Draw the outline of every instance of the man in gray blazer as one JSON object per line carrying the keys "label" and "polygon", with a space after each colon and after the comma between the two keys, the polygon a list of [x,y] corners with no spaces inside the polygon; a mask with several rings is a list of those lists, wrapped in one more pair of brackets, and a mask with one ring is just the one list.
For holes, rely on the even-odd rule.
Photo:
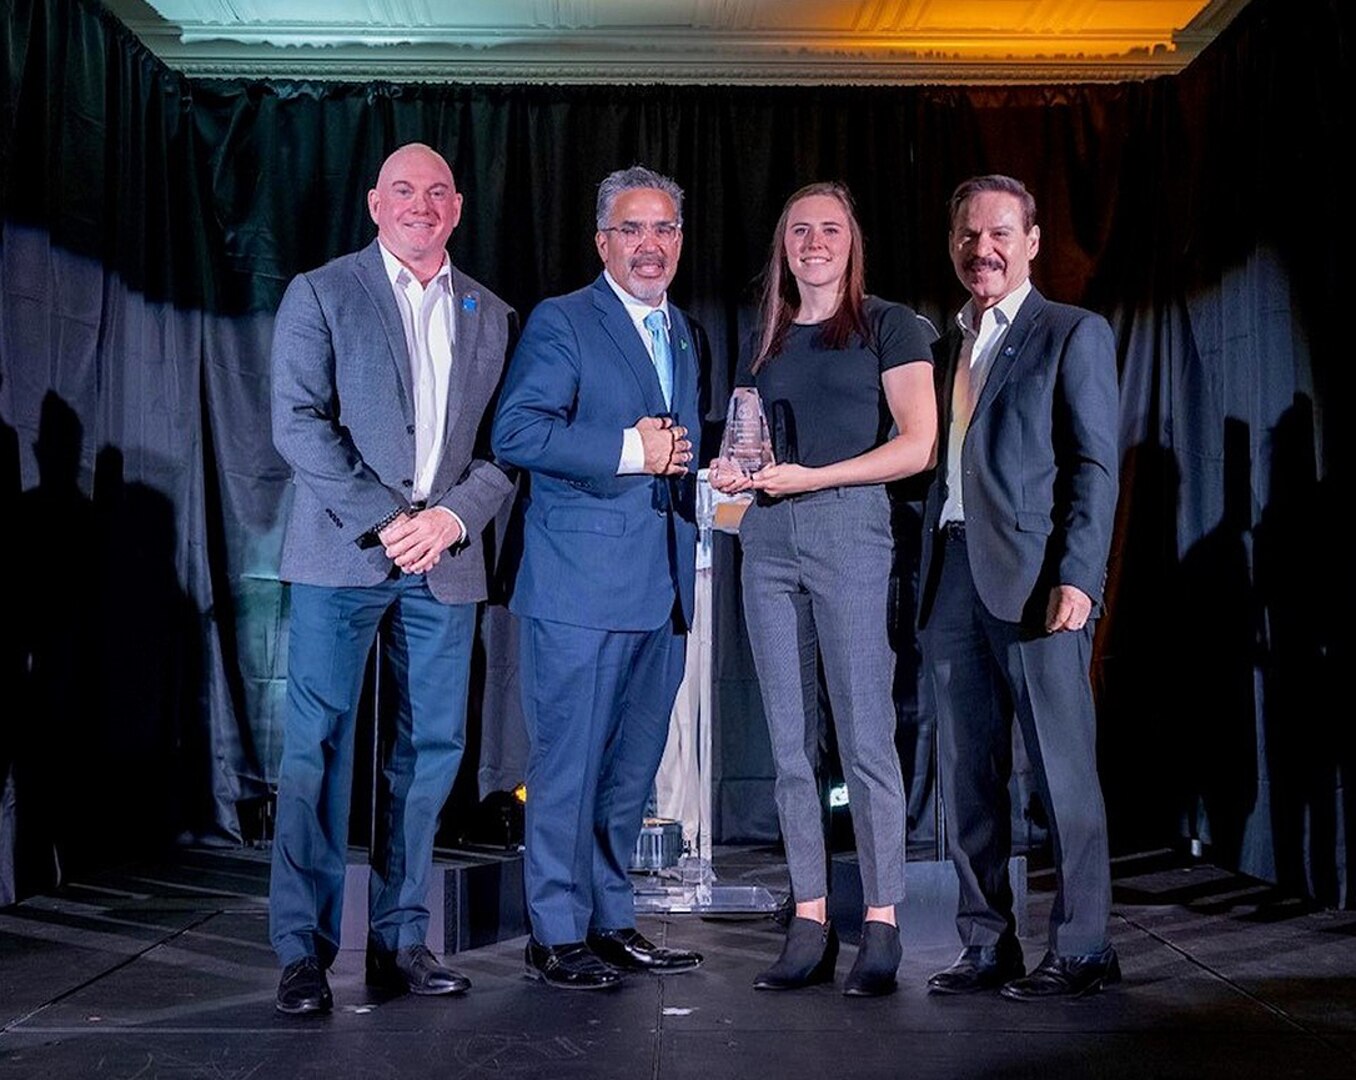
{"label": "man in gray blazer", "polygon": [[480,535],[513,490],[510,479],[489,455],[487,418],[515,332],[516,316],[498,297],[450,264],[445,245],[461,216],[462,199],[445,159],[423,144],[406,144],[388,156],[366,201],[378,235],[369,246],[292,280],[277,314],[272,353],[272,420],[275,445],[294,472],[294,490],[280,574],[291,586],[287,700],[270,887],[270,935],[283,969],[275,1005],[289,1014],[328,1012],[333,1001],[325,974],[339,947],[355,722],[365,663],[379,626],[385,635],[386,691],[396,696],[396,727],[384,755],[370,873],[367,975],[369,985],[427,995],[463,993],[470,982],[441,963],[424,944],[429,917],[426,899],[436,821],[458,770],[464,744],[465,708],[477,603],[487,595]]}
{"label": "man in gray blazer", "polygon": [[[953,860],[961,880],[957,924],[964,949],[955,964],[928,980],[933,993],[962,993],[995,989],[1017,1001],[1087,994],[1121,978],[1116,954],[1106,940],[1111,894],[1105,811],[1096,772],[1095,717],[1089,675],[1094,619],[1099,612],[1117,497],[1117,370],[1113,335],[1105,319],[1081,308],[1046,301],[1029,281],[1030,264],[1040,248],[1034,200],[1017,179],[987,175],[961,183],[951,199],[950,248],[956,273],[971,295],[947,334],[934,345],[940,423],[937,473],[925,509],[920,629],[937,696],[941,776]],[[1015,930],[1009,879],[1011,727],[1014,717],[1020,728],[1052,834],[1057,886],[1045,959],[1027,976]]]}

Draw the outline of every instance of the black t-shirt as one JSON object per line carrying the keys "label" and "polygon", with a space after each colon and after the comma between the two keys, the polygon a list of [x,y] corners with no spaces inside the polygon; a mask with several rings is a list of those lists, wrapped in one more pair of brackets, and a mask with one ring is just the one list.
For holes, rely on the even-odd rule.
{"label": "black t-shirt", "polygon": [[818,467],[860,455],[888,441],[893,424],[880,377],[886,370],[916,361],[931,362],[932,329],[907,306],[867,296],[863,309],[874,340],[870,346],[855,333],[845,348],[836,350],[825,347],[820,339],[822,324],[790,325],[781,353],[772,356],[754,377],[750,371],[756,341],[745,347],[737,371],[736,386],[757,386],[772,431],[774,447],[785,448],[784,457],[809,467]]}

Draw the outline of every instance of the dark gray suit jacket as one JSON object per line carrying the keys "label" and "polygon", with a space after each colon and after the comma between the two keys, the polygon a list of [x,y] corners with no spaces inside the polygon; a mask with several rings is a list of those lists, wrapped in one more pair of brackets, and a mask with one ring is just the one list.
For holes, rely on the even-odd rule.
{"label": "dark gray suit jacket", "polygon": [[[1102,595],[1118,490],[1118,388],[1114,335],[1104,318],[1082,308],[1049,302],[1034,287],[1019,309],[988,375],[962,446],[966,546],[977,593],[992,616],[1012,623],[1042,624],[1050,589],[1059,584],[1075,585],[1093,600],[1096,614]],[[939,413],[939,461],[925,508],[919,626],[926,626],[935,587],[933,544],[947,490],[947,452],[952,390],[962,339],[955,325],[933,345]]]}
{"label": "dark gray suit jacket", "polygon": [[[380,546],[364,546],[364,537],[395,510],[408,507],[414,477],[415,442],[411,368],[402,323],[377,241],[292,280],[277,313],[272,347],[272,416],[274,444],[293,470],[294,490],[280,572],[287,581],[333,587],[373,585],[387,578],[392,565]],[[465,522],[468,537],[426,574],[430,590],[445,603],[467,603],[486,597],[481,533],[513,491],[512,481],[491,459],[488,442],[490,407],[516,334],[516,315],[502,300],[453,266],[452,273],[457,319],[442,457],[427,504],[448,507]]]}

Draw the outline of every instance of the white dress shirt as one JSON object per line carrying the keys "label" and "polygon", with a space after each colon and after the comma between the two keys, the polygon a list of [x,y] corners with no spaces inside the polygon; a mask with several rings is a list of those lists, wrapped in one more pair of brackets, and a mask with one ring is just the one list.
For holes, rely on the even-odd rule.
{"label": "white dress shirt", "polygon": [[[414,395],[415,455],[411,502],[426,500],[431,491],[443,451],[450,379],[456,330],[455,308],[450,263],[446,255],[438,272],[426,286],[383,245],[378,244],[401,318],[411,369],[411,384]],[[438,507],[451,515],[466,533],[464,523],[453,511]]]}
{"label": "white dress shirt", "polygon": [[1029,278],[996,304],[982,312],[977,328],[974,324],[975,307],[972,300],[967,302],[955,317],[963,337],[952,394],[947,450],[947,496],[940,514],[941,523],[964,521],[962,448],[974,409],[1015,315],[1032,288]]}
{"label": "white dress shirt", "polygon": [[[605,268],[603,274],[606,281],[623,304],[653,365],[653,343],[650,331],[644,324],[645,318],[655,310],[663,311],[665,331],[671,332],[671,321],[666,295],[657,307],[633,297],[614,280]],[[631,475],[644,473],[644,449],[639,429],[632,427],[624,430],[622,451],[616,475]]]}

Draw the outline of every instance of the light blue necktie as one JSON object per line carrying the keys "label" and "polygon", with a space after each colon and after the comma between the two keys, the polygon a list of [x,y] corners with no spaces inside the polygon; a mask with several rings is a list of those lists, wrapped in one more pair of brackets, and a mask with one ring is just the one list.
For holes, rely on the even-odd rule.
{"label": "light blue necktie", "polygon": [[673,365],[669,339],[663,311],[657,308],[645,317],[644,324],[651,334],[652,348],[652,358],[659,380],[666,407],[672,406]]}

